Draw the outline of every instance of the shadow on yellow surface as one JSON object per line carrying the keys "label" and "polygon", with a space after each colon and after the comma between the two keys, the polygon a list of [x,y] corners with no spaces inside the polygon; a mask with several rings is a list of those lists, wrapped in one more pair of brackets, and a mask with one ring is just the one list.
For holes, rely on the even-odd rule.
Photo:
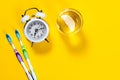
{"label": "shadow on yellow surface", "polygon": [[51,51],[53,44],[52,46],[52,41],[50,36],[48,36],[47,41],[48,39],[49,43],[46,41],[40,42],[42,43],[36,43],[34,44],[32,49],[33,49],[35,53],[41,54],[48,53],[50,51]]}
{"label": "shadow on yellow surface", "polygon": [[79,53],[81,53],[83,51],[84,52],[87,48],[87,44],[88,46],[87,41],[87,40],[85,36],[83,31],[82,30],[77,33],[72,35],[68,35],[70,36],[60,34],[60,36],[62,39],[68,50],[69,51],[71,52],[69,53],[76,53],[74,54]]}

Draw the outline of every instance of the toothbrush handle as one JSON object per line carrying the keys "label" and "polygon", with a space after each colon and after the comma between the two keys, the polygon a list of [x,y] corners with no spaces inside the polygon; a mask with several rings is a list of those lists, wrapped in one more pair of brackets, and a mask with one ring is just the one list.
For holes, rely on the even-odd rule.
{"label": "toothbrush handle", "polygon": [[37,78],[32,66],[29,59],[27,59],[27,62],[30,68],[31,73],[34,79],[35,80],[37,80]]}
{"label": "toothbrush handle", "polygon": [[22,51],[24,56],[26,60],[29,59],[28,54],[25,48],[23,47],[22,46]]}
{"label": "toothbrush handle", "polygon": [[25,62],[21,62],[21,64],[29,80],[34,80],[31,75],[28,71],[24,63]]}
{"label": "toothbrush handle", "polygon": [[16,56],[18,60],[20,63],[24,61],[23,60],[21,56],[18,52],[16,52]]}
{"label": "toothbrush handle", "polygon": [[23,54],[28,64],[28,65],[30,68],[31,73],[34,79],[35,80],[37,80],[37,78],[34,71],[29,59],[28,54],[25,48],[24,47],[23,45],[22,48]]}
{"label": "toothbrush handle", "polygon": [[18,52],[16,52],[16,56],[18,60],[22,66],[29,80],[33,80],[33,79],[27,69],[25,65],[21,56]]}

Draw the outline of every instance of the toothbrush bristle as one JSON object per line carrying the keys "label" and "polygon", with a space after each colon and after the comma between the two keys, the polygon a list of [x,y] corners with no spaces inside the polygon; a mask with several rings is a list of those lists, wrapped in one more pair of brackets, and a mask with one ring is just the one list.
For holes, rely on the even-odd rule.
{"label": "toothbrush bristle", "polygon": [[16,31],[15,29],[15,33],[18,39],[20,39],[20,35],[17,29]]}
{"label": "toothbrush bristle", "polygon": [[13,42],[12,41],[11,37],[7,34],[6,33],[6,37],[9,42]]}
{"label": "toothbrush bristle", "polygon": [[10,35],[6,34],[6,38],[9,38],[9,36]]}

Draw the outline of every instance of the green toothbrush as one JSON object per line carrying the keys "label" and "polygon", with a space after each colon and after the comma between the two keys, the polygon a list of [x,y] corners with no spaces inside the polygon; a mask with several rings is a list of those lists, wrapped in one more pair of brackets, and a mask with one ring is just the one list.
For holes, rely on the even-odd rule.
{"label": "green toothbrush", "polygon": [[34,80],[37,80],[37,78],[32,66],[30,62],[30,59],[29,59],[27,51],[24,46],[21,39],[20,34],[18,30],[15,30],[16,37],[17,37],[20,43],[22,50],[24,56],[27,62],[30,69],[31,75],[33,76]]}

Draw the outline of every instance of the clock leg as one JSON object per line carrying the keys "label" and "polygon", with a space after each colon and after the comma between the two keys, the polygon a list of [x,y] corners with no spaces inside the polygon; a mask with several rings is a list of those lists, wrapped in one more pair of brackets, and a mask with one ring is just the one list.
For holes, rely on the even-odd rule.
{"label": "clock leg", "polygon": [[31,47],[33,47],[34,42],[32,42]]}
{"label": "clock leg", "polygon": [[38,19],[41,19],[41,17],[38,17]]}
{"label": "clock leg", "polygon": [[48,39],[46,37],[45,41],[47,41],[49,43]]}

